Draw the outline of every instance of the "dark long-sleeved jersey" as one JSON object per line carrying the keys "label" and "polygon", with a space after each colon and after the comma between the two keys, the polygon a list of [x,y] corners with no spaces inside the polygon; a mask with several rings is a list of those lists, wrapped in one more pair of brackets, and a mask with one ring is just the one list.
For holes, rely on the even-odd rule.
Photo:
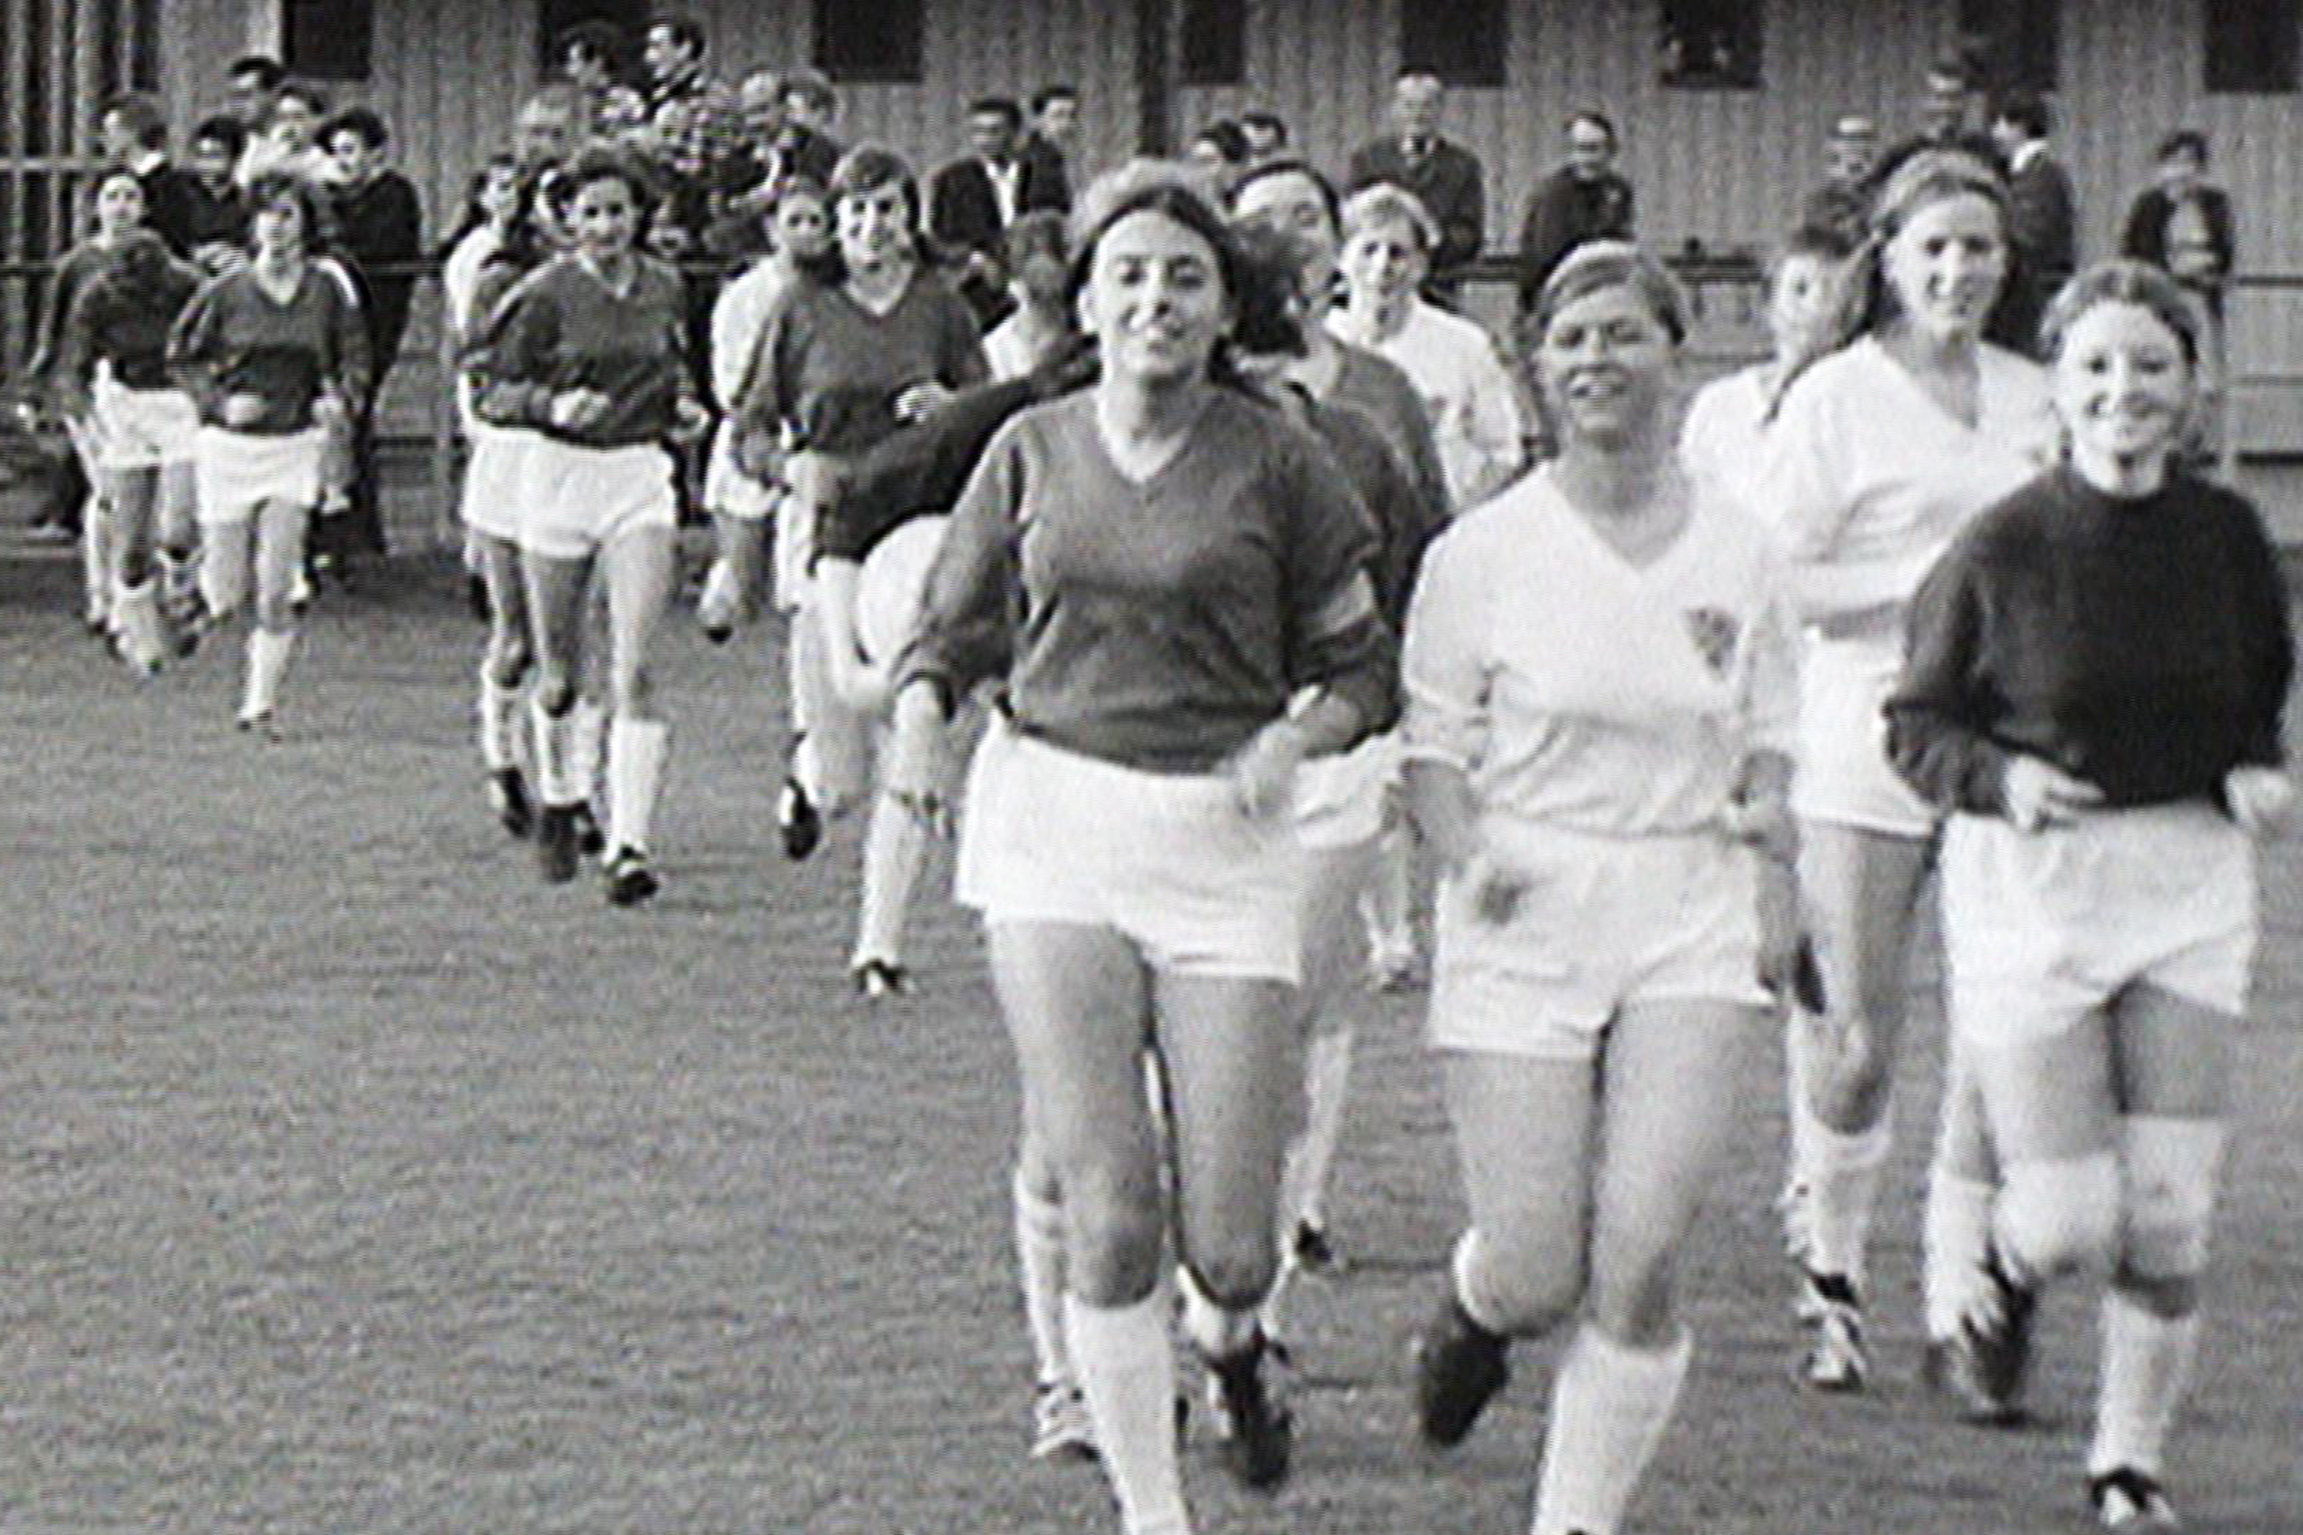
{"label": "dark long-sleeved jersey", "polygon": [[2114,499],[2063,467],[2039,478],[1988,512],[1966,531],[1928,575],[1911,611],[1905,675],[1887,706],[1890,753],[1899,771],[1927,798],[1951,810],[2000,813],[2006,766],[2015,753],[2035,755],[2097,786],[2115,809],[2220,796],[2223,777],[2233,766],[2281,762],[2281,712],[2294,665],[2284,582],[2261,522],[2246,500],[2180,475],[2146,498]]}

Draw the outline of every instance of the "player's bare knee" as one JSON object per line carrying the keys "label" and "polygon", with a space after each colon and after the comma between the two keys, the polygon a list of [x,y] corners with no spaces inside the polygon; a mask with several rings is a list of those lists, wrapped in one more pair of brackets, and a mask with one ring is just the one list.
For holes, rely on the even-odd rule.
{"label": "player's bare knee", "polygon": [[1157,1181],[1094,1169],[1073,1171],[1064,1182],[1064,1207],[1072,1241],[1068,1251],[1068,1283],[1084,1300],[1103,1305],[1127,1304],[1143,1297],[1157,1280],[1164,1247],[1165,1232]]}
{"label": "player's bare knee", "polygon": [[2118,1255],[2121,1274],[2142,1286],[2159,1285],[2174,1289],[2193,1289],[2209,1260],[2216,1186],[2224,1138],[2223,1126],[2210,1120],[2134,1116],[2123,1121],[2120,1163],[2124,1208]]}
{"label": "player's bare knee", "polygon": [[2118,1160],[2108,1151],[2074,1158],[2019,1162],[2008,1166],[1994,1212],[1994,1240],[2002,1256],[2022,1278],[2035,1282],[2074,1272],[2109,1273],[2121,1244],[2121,1181]]}
{"label": "player's bare knee", "polygon": [[1588,1278],[1579,1243],[1546,1244],[1520,1243],[1500,1246],[1489,1243],[1483,1256],[1478,1284],[1481,1319],[1514,1336],[1536,1336],[1548,1332],[1583,1303]]}
{"label": "player's bare knee", "polygon": [[1254,1307],[1269,1293],[1277,1273],[1277,1253],[1271,1241],[1248,1238],[1202,1242],[1199,1250],[1187,1255],[1187,1265],[1202,1295],[1225,1310],[1240,1311]]}
{"label": "player's bare knee", "polygon": [[1602,1270],[1591,1283],[1588,1306],[1592,1321],[1607,1335],[1626,1345],[1641,1348],[1659,1347],[1676,1334],[1674,1267],[1668,1254],[1644,1254]]}

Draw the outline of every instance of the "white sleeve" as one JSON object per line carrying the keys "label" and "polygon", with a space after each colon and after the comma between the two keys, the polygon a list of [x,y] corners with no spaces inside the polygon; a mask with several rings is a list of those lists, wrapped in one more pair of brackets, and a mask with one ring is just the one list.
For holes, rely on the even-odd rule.
{"label": "white sleeve", "polygon": [[756,266],[729,283],[715,303],[711,320],[710,343],[711,383],[719,409],[730,412],[741,389],[773,298],[774,284],[764,280]]}
{"label": "white sleeve", "polygon": [[1809,374],[1797,381],[1783,399],[1776,420],[1762,435],[1761,505],[1751,509],[1774,530],[1787,557],[1797,565],[1828,558],[1853,510],[1846,423],[1837,407],[1836,381]]}
{"label": "white sleeve", "polygon": [[1402,674],[1405,703],[1401,733],[1406,759],[1445,763],[1467,772],[1484,756],[1493,665],[1484,653],[1485,610],[1490,574],[1457,529],[1441,536],[1427,553],[1403,629]]}

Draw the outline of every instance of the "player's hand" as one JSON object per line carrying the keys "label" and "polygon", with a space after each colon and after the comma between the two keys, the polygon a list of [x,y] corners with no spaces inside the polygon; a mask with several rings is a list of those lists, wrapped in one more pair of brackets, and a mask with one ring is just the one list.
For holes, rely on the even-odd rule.
{"label": "player's hand", "polygon": [[600,390],[579,387],[557,392],[551,398],[548,410],[548,419],[551,425],[566,431],[582,431],[602,420],[613,406],[613,398]]}
{"label": "player's hand", "polygon": [[220,411],[223,423],[227,428],[246,428],[261,422],[267,413],[268,405],[263,396],[249,392],[234,392],[226,395],[221,404]]}
{"label": "player's hand", "polygon": [[2075,822],[2080,815],[2101,805],[2104,797],[2101,789],[2041,758],[2020,753],[2009,760],[2002,783],[2002,802],[2007,819],[2020,831],[2028,833]]}
{"label": "player's hand", "polygon": [[2241,766],[2226,773],[2223,786],[2225,800],[2234,821],[2252,836],[2266,839],[2281,834],[2291,822],[2296,795],[2293,780],[2282,770],[2259,766]]}
{"label": "player's hand", "polygon": [[1226,764],[1224,772],[1231,785],[1236,806],[1251,820],[1264,821],[1284,813],[1292,805],[1297,775],[1307,753],[1303,732],[1291,719],[1281,718],[1260,729]]}
{"label": "player's hand", "polygon": [[712,426],[711,412],[698,400],[684,395],[677,401],[671,435],[673,442],[684,445],[699,440]]}
{"label": "player's hand", "polygon": [[937,380],[929,379],[912,384],[897,392],[891,403],[897,422],[908,425],[918,422],[937,411],[953,397],[953,391]]}
{"label": "player's hand", "polygon": [[1797,822],[1786,801],[1779,795],[1768,795],[1756,799],[1731,801],[1721,815],[1721,828],[1731,840],[1751,846],[1772,862],[1788,865],[1796,858],[1799,844]]}

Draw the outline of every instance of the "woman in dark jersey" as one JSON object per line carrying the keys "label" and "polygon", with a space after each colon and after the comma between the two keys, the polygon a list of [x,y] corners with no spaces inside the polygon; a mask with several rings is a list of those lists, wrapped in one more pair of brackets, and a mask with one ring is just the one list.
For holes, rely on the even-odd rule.
{"label": "woman in dark jersey", "polygon": [[2195,311],[2170,277],[2140,263],[2114,262],[2081,274],[2052,303],[2043,331],[2070,458],[1984,513],[1932,569],[1913,606],[1903,678],[1887,705],[1890,755],[1907,782],[1950,815],[1940,867],[1950,1023],[2003,1169],[1991,1217],[1987,1306],[1962,1318],[1959,1337],[1977,1376],[2010,1402],[2022,1384],[2037,1288],[2076,1270],[2106,1277],[2097,1426],[2085,1467],[2089,1497],[2106,1528],[2173,1528],[2161,1452],[2183,1399],[2200,1327],[2198,1311],[2234,1055],[2258,930],[2255,840],[2283,822],[2294,793],[2283,766],[2281,716],[2293,669],[2287,595],[2262,519],[2245,499],[2184,472],[2178,445],[2199,392],[2200,340]]}
{"label": "woman in dark jersey", "polygon": [[[963,496],[930,579],[921,631],[897,667],[896,727],[886,774],[893,793],[933,797],[936,737],[953,701],[984,676],[1005,676],[1001,710],[970,771],[959,859],[959,897],[984,913],[996,986],[1019,1054],[1027,1113],[1056,1170],[1067,1226],[1065,1327],[1102,1456],[1132,1535],[1189,1531],[1175,1455],[1174,1369],[1159,1278],[1171,1216],[1184,1265],[1185,1324],[1216,1378],[1227,1464],[1247,1485],[1270,1488],[1286,1476],[1292,1432],[1286,1410],[1267,1392],[1257,1308],[1276,1274],[1276,1193],[1301,1063],[1289,996],[1300,974],[1299,848],[1289,807],[1298,767],[1388,724],[1395,708],[1396,662],[1366,569],[1374,541],[1362,508],[1323,447],[1249,390],[1224,383],[1223,336],[1235,317],[1238,257],[1230,232],[1181,166],[1136,164],[1100,182],[1085,201],[1074,269],[1080,312],[1102,355],[1096,386],[1024,412],[1000,429]],[[1174,1165],[1168,1179],[1142,1081],[1148,1051],[1165,1081]]]}

